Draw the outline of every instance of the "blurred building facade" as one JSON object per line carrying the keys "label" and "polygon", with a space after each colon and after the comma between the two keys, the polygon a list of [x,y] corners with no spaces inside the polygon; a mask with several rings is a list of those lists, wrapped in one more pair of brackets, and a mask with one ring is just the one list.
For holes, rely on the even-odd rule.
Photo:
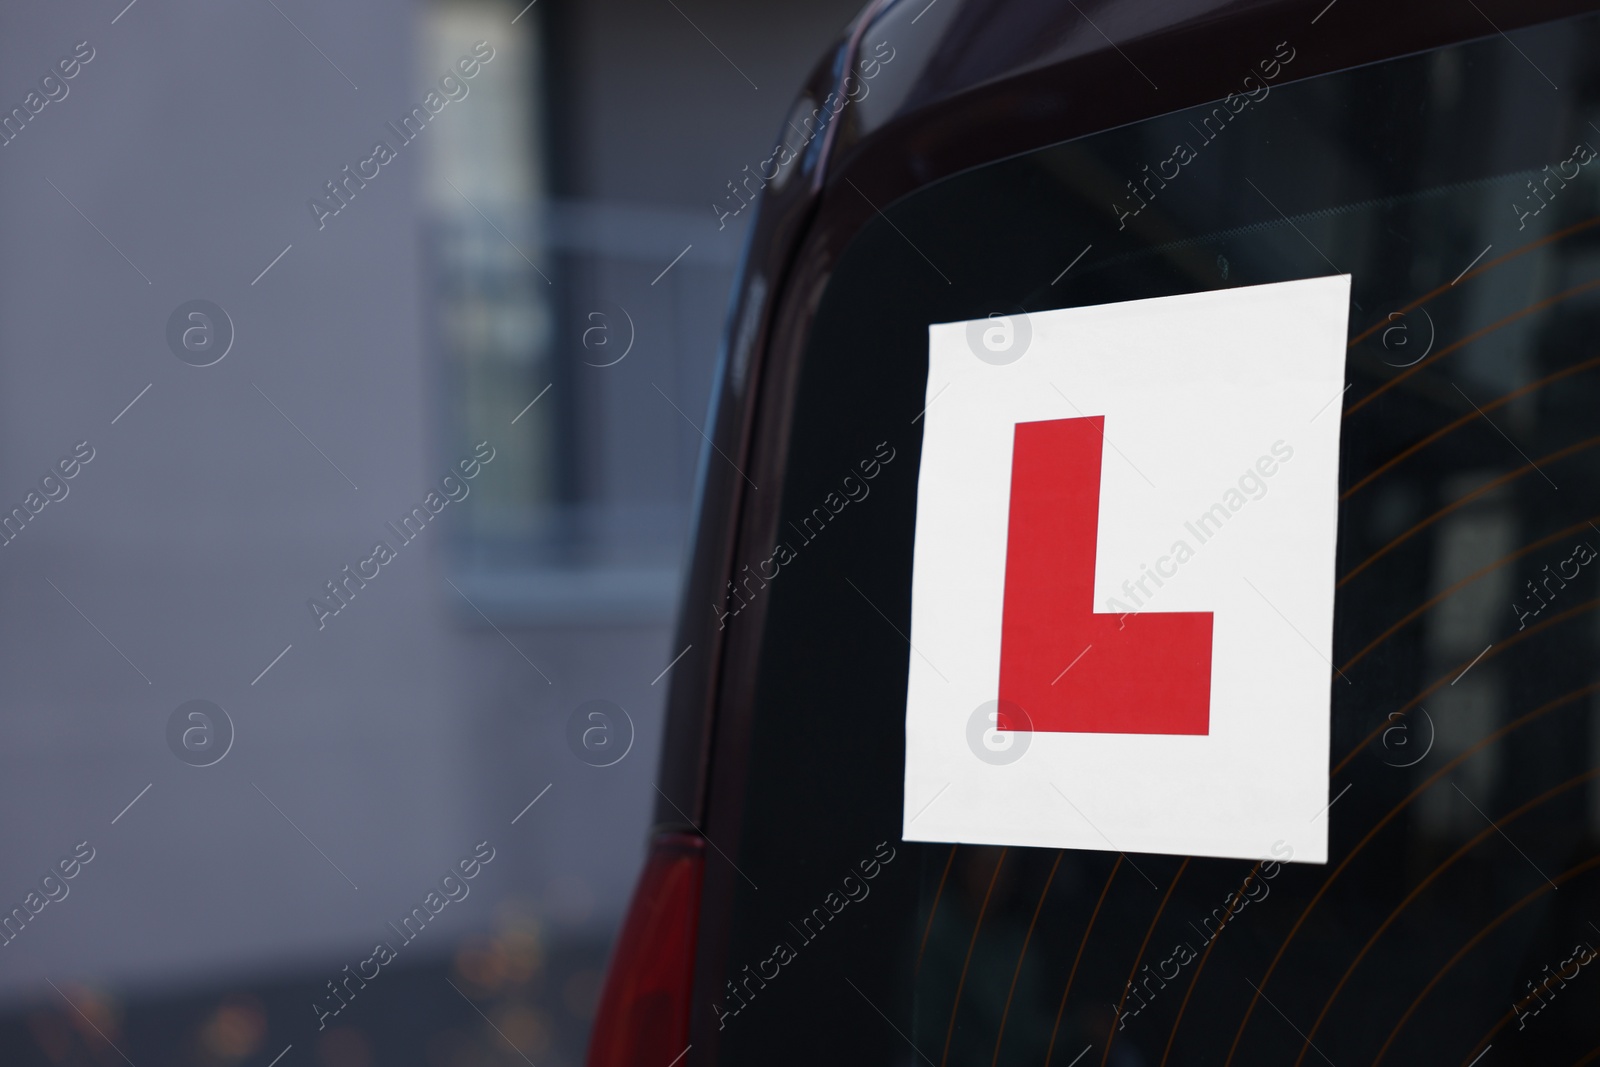
{"label": "blurred building facade", "polygon": [[[107,1043],[184,1063],[265,1062],[287,1043],[302,1063],[494,1063],[512,1055],[469,1009],[480,1004],[541,1063],[573,1062],[606,948],[632,885],[650,809],[666,667],[682,652],[669,646],[722,317],[749,215],[720,220],[713,205],[768,146],[804,73],[855,12],[849,3],[761,5],[636,0],[308,5],[297,1],[66,3],[0,14],[0,90],[29,116],[1,149],[0,491],[30,517],[0,553],[0,707],[11,743],[0,751],[0,900],[20,905],[58,859],[88,841],[95,857],[0,950],[0,1057],[9,1063],[102,1063]],[[371,988],[320,1029],[313,1002],[485,840],[495,857]],[[193,699],[223,708],[226,755],[206,767],[179,758],[171,721]],[[605,725],[627,754],[604,768],[568,741],[574,712],[595,699],[623,710]],[[211,301],[224,318],[202,324],[221,359],[179,358],[170,324],[190,300]],[[36,511],[29,495],[83,441],[95,456]],[[57,64],[83,42],[91,56],[64,82]]]}

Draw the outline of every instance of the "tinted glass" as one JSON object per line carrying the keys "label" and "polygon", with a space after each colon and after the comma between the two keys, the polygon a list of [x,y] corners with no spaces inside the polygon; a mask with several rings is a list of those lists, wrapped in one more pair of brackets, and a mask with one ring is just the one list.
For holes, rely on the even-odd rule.
{"label": "tinted glass", "polygon": [[[781,521],[745,550],[735,627],[764,617],[747,792],[737,811],[713,809],[710,832],[727,826],[733,907],[705,919],[731,934],[726,955],[704,958],[700,1003],[730,1062],[987,1064],[1468,1063],[1493,1044],[1487,1063],[1573,1063],[1600,1050],[1599,979],[1583,966],[1600,942],[1600,801],[1595,734],[1600,362],[1600,204],[1592,63],[1600,22],[1589,17],[1295,84],[1295,41],[1265,55],[1247,95],[1000,162],[915,193],[865,228],[842,259],[819,307],[798,384]],[[1332,713],[1330,863],[1269,866],[1213,859],[900,842],[913,530],[929,324],[1344,273],[1354,276],[1347,393],[1320,417],[1343,419]]]}

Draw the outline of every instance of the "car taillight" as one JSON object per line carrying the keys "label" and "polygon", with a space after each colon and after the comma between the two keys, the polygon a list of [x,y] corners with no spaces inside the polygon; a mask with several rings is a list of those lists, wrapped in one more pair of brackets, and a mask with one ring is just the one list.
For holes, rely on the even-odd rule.
{"label": "car taillight", "polygon": [[587,1054],[587,1067],[665,1067],[677,1063],[687,1049],[695,946],[704,862],[705,840],[693,834],[664,833],[653,840],[610,961]]}

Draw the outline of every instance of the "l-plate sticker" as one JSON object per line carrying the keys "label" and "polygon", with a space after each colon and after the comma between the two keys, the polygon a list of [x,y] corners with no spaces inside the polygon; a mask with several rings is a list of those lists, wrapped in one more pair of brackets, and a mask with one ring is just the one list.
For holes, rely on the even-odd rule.
{"label": "l-plate sticker", "polygon": [[911,634],[903,827],[905,839],[1326,863],[1332,633],[1339,436],[1351,278],[1339,276],[932,326],[914,553]]}

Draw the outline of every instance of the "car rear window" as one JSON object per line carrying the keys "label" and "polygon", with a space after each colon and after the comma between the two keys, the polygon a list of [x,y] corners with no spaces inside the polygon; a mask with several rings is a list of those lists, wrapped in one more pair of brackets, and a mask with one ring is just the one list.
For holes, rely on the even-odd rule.
{"label": "car rear window", "polygon": [[[948,179],[887,206],[846,249],[819,305],[793,395],[788,441],[781,515],[743,540],[724,624],[761,627],[751,740],[736,801],[712,806],[710,868],[696,1011],[727,1062],[997,1064],[1462,1063],[1576,1064],[1600,1057],[1600,974],[1588,965],[1600,944],[1596,550],[1600,548],[1600,126],[1593,63],[1600,19],[1588,16],[1295,84],[1296,38],[1267,51],[1229,99],[1010,159]],[[1321,418],[1343,418],[1327,865],[901,842],[912,552],[929,324],[1338,274],[1353,275],[1347,392]]]}

